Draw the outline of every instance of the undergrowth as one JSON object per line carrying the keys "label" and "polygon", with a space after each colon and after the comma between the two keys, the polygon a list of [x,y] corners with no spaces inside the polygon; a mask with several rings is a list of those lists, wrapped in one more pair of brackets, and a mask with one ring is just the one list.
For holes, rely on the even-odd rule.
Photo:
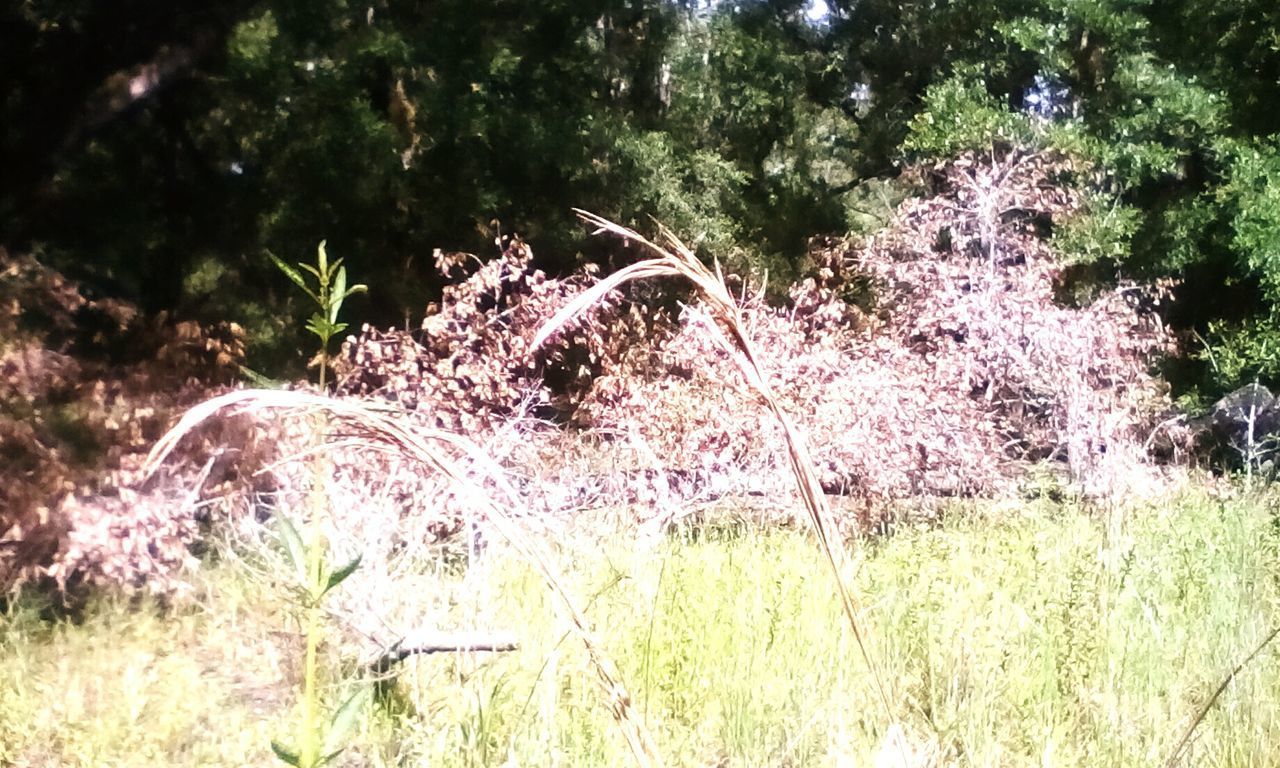
{"label": "undergrowth", "polygon": [[[1138,509],[1109,511],[1041,501],[1015,506],[980,504],[950,510],[939,523],[905,525],[861,550],[851,567],[913,765],[1153,765],[1165,760],[1224,676],[1280,621],[1280,533],[1269,497],[1222,500],[1197,493]],[[652,545],[566,541],[560,563],[634,692],[637,710],[672,765],[866,765],[883,758],[884,726],[818,551],[799,532],[741,527],[682,530]],[[35,604],[11,607],[0,626],[0,765],[244,765],[269,763],[268,740],[292,719],[299,637],[278,628],[283,592],[238,558],[204,569],[194,603],[167,609],[103,597],[79,621],[46,622]],[[539,575],[498,543],[467,573],[443,561],[423,562],[423,610],[437,625],[510,627],[521,641],[515,653],[413,656],[369,719],[358,726],[338,765],[612,765],[631,759],[599,698],[591,671],[555,612]],[[1237,675],[1196,730],[1182,765],[1280,765],[1280,666],[1270,648]],[[325,647],[331,664],[350,664],[337,647]]]}

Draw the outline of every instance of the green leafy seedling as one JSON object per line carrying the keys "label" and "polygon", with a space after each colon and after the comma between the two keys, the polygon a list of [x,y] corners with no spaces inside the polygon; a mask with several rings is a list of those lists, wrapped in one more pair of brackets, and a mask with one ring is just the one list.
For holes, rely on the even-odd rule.
{"label": "green leafy seedling", "polygon": [[[329,509],[323,486],[327,470],[324,453],[318,453],[311,459],[314,472],[306,536],[284,515],[277,515],[278,539],[296,581],[294,588],[302,607],[306,648],[301,705],[302,713],[294,747],[272,740],[271,749],[280,761],[296,768],[318,768],[333,761],[344,749],[343,744],[354,725],[370,691],[368,685],[361,685],[336,709],[326,725],[320,722],[321,707],[317,658],[324,630],[321,601],[360,567],[361,557],[357,556],[334,569],[329,566],[330,553],[319,522]],[[269,254],[276,266],[310,298],[318,309],[306,323],[306,327],[320,342],[319,365],[319,386],[325,390],[328,368],[328,352],[331,339],[348,327],[338,319],[344,300],[353,294],[368,290],[364,285],[348,286],[347,275],[340,259],[330,263],[322,240],[314,265],[299,263],[296,268]],[[318,418],[313,424],[318,442],[324,430],[323,420]]]}
{"label": "green leafy seedling", "polygon": [[325,596],[353,574],[361,564],[362,556],[357,556],[333,570],[328,566],[329,552],[323,538],[314,529],[308,542],[304,542],[297,529],[287,517],[279,516],[277,522],[279,543],[297,581],[295,587],[305,612],[306,657],[302,697],[303,715],[297,736],[297,749],[276,741],[271,742],[271,749],[280,761],[298,768],[317,768],[330,762],[343,750],[342,743],[353,726],[369,691],[368,686],[359,686],[335,711],[328,725],[322,728],[318,722],[319,692],[316,663],[317,650],[323,630],[321,623],[321,602]]}
{"label": "green leafy seedling", "polygon": [[[321,241],[317,250],[316,264],[312,265],[299,262],[295,268],[272,254],[268,255],[280,271],[305,292],[318,309],[307,321],[305,327],[320,341],[319,366],[319,385],[322,390],[326,385],[330,340],[349,326],[338,319],[344,301],[353,294],[367,292],[367,285],[359,284],[348,287],[347,274],[341,258],[330,263],[326,249],[326,241]],[[304,271],[314,279],[315,285],[314,290],[304,275]]]}

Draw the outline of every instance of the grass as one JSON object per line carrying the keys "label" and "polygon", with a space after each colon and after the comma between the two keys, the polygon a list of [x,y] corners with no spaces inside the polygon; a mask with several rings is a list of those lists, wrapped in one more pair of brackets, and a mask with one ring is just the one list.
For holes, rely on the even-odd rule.
{"label": "grass", "polygon": [[[938,525],[907,526],[861,549],[847,575],[866,602],[864,616],[908,751],[918,765],[1154,765],[1166,759],[1222,678],[1280,622],[1280,529],[1267,496],[1225,500],[1192,494],[1123,513],[1044,503],[955,509]],[[829,578],[829,565],[802,532],[738,528],[686,530],[652,547],[581,542],[554,555],[633,691],[635,709],[670,765],[869,765],[902,757],[885,749],[885,719]],[[234,562],[206,568],[192,604],[167,610],[105,597],[89,608],[80,623],[42,621],[35,606],[12,608],[0,628],[0,765],[257,765],[270,763],[269,740],[292,723],[300,640],[280,624],[284,604],[280,588]],[[538,572],[495,544],[471,573],[423,562],[424,599],[442,625],[506,627],[517,631],[522,646],[515,653],[413,657],[404,662],[394,695],[364,717],[339,765],[614,765],[631,760],[629,748],[599,702],[598,682]],[[1280,766],[1280,661],[1270,647],[1236,676],[1196,730],[1182,765]]]}
{"label": "grass", "polygon": [[796,426],[775,395],[743,319],[740,305],[725,281],[718,262],[711,271],[672,231],[660,227],[660,245],[634,231],[584,210],[574,209],[583,222],[624,241],[642,244],[652,257],[619,270],[580,294],[542,326],[531,345],[537,348],[575,318],[603,302],[607,295],[627,282],[660,277],[680,278],[689,282],[717,322],[711,333],[727,348],[736,351],[734,358],[738,372],[763,403],[781,429],[798,492],[819,548],[830,566],[834,587],[856,643],[886,714],[892,719],[893,709],[863,626],[859,594],[847,583],[847,553],[838,541],[833,547],[831,539],[835,532],[834,522],[804,435]]}

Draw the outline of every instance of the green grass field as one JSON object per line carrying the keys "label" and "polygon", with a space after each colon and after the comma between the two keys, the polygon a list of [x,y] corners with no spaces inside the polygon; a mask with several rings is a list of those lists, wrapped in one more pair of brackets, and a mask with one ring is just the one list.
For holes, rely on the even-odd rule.
{"label": "green grass field", "polygon": [[[1220,500],[1189,494],[1121,512],[1042,502],[952,508],[938,524],[907,525],[863,545],[854,558],[866,623],[894,711],[885,713],[840,613],[825,564],[804,532],[734,526],[684,531],[650,547],[619,540],[559,545],[560,565],[631,690],[636,707],[670,765],[901,765],[1034,766],[1149,766],[1164,763],[1219,683],[1280,623],[1280,530],[1269,496]],[[279,586],[235,558],[200,573],[193,597],[172,608],[102,597],[75,620],[45,621],[32,601],[11,607],[0,623],[0,766],[271,765],[270,739],[288,735],[296,710],[300,647],[296,621]],[[425,562],[423,599],[443,626],[502,628],[516,632],[521,648],[511,653],[416,656],[405,661],[392,693],[367,710],[338,766],[626,765],[631,756],[605,709],[581,648],[554,612],[539,577],[495,544],[470,574]],[[1196,729],[1180,765],[1280,766],[1280,648],[1269,646],[1235,677]],[[342,646],[324,648],[331,680],[354,669]],[[906,748],[885,748],[891,717],[905,736]]]}

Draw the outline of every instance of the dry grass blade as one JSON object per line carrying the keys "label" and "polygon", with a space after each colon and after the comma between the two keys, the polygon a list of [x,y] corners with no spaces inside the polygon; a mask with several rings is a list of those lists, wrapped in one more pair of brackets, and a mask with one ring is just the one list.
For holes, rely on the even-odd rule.
{"label": "dry grass blade", "polygon": [[150,477],[186,434],[223,411],[247,412],[273,409],[326,414],[346,428],[357,432],[373,442],[390,445],[402,454],[434,469],[469,491],[491,525],[538,571],[573,630],[585,647],[612,714],[639,765],[654,766],[663,764],[651,735],[635,717],[631,699],[618,670],[595,639],[584,616],[567,591],[542,545],[527,533],[481,489],[471,482],[449,453],[439,448],[444,445],[479,462],[502,486],[513,504],[517,501],[512,488],[501,481],[501,473],[479,448],[457,434],[434,430],[412,430],[384,414],[357,403],[301,392],[269,390],[241,390],[208,400],[188,410],[178,423],[155,444],[147,459],[144,476]]}
{"label": "dry grass blade", "polygon": [[1209,712],[1220,697],[1239,673],[1259,655],[1280,633],[1280,627],[1276,627],[1256,646],[1254,650],[1229,672],[1206,701],[1188,727],[1177,745],[1164,764],[1165,768],[1174,768],[1181,759],[1197,729],[1207,716]]}
{"label": "dry grass blade", "polygon": [[574,209],[584,222],[629,241],[639,242],[655,254],[656,258],[636,263],[613,274],[577,297],[545,324],[534,339],[533,347],[537,348],[579,315],[589,310],[611,292],[628,281],[652,277],[682,277],[692,282],[697,292],[706,303],[732,348],[737,352],[735,359],[748,384],[756,391],[783,429],[791,468],[815,534],[833,575],[842,606],[864,661],[870,671],[887,717],[893,719],[889,696],[860,620],[861,605],[844,576],[847,555],[843,547],[833,545],[831,539],[834,529],[829,508],[805,440],[779,403],[760,367],[752,344],[746,335],[741,313],[717,266],[714,274],[677,238],[664,227],[661,231],[666,246],[653,242],[632,230],[585,211]]}

